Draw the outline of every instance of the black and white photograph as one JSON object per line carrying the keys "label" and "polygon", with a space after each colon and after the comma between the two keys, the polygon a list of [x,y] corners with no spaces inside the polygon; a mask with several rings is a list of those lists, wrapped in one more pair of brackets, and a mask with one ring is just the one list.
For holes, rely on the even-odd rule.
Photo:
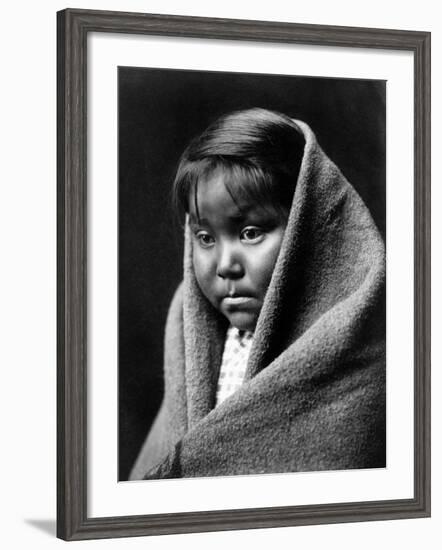
{"label": "black and white photograph", "polygon": [[428,517],[430,513],[430,281],[429,196],[430,33],[426,31],[177,16],[146,13],[66,9],[57,13],[57,368],[57,536],[65,540],[223,531]]}
{"label": "black and white photograph", "polygon": [[118,453],[119,481],[150,480],[386,468],[386,81],[379,80],[186,70],[120,66],[118,70]]}
{"label": "black and white photograph", "polygon": [[301,549],[312,550],[440,550],[442,537],[442,368],[442,242],[442,165],[437,154],[442,148],[442,35],[440,2],[330,1],[164,0],[42,2],[3,2],[1,114],[2,145],[1,256],[2,365],[1,546],[7,550],[57,550],[64,548],[151,550]]}

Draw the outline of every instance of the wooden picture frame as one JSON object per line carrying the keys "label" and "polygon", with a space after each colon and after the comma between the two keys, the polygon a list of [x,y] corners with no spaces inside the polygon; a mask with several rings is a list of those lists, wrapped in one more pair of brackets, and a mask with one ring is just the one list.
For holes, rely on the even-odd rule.
{"label": "wooden picture frame", "polygon": [[[58,13],[57,148],[57,224],[57,284],[58,331],[57,346],[57,489],[57,537],[68,540],[180,533],[423,517],[430,516],[430,33],[423,32],[189,17],[68,9]],[[87,75],[88,63],[87,36],[91,33],[116,33],[261,42],[391,50],[412,52],[414,59],[414,497],[405,499],[244,509],[107,517],[87,517],[87,460],[87,126]]]}

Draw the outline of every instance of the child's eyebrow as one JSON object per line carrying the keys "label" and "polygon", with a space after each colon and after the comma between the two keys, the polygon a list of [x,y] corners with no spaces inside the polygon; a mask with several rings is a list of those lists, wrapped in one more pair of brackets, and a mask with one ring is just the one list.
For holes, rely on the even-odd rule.
{"label": "child's eyebrow", "polygon": [[[210,225],[210,223],[208,219],[204,218],[198,218],[194,215],[190,215],[189,220],[190,224],[195,225]],[[247,218],[247,214],[245,213],[237,213],[239,214],[234,214],[227,216],[226,217],[233,222],[242,222]]]}
{"label": "child's eyebrow", "polygon": [[209,225],[209,223],[207,219],[205,218],[198,218],[192,214],[190,215],[189,216],[189,221],[190,225],[195,226],[205,225]]}
{"label": "child's eyebrow", "polygon": [[[251,217],[258,215],[258,214],[262,216],[263,212],[252,207],[247,207],[237,213],[231,214],[226,217],[233,223],[242,223],[247,220]],[[203,225],[209,226],[211,224],[207,218],[199,218],[193,213],[189,215],[189,223],[194,226]]]}

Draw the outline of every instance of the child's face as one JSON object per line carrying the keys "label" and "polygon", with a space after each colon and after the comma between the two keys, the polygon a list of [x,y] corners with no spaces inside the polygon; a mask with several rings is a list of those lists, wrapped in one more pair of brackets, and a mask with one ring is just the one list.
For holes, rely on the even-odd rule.
{"label": "child's face", "polygon": [[210,180],[199,183],[196,199],[199,217],[196,212],[194,196],[190,197],[190,222],[193,238],[193,262],[195,274],[201,290],[211,304],[229,320],[230,324],[241,330],[254,331],[281,245],[287,219],[271,205],[259,205],[245,198],[233,201],[223,182],[223,175],[215,175]]}

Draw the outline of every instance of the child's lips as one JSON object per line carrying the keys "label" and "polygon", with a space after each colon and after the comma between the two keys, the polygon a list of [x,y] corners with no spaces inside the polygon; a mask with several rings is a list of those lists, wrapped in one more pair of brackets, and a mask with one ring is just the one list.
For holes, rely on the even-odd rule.
{"label": "child's lips", "polygon": [[236,295],[232,296],[225,296],[222,301],[223,305],[228,308],[241,307],[247,306],[252,304],[254,300],[254,298],[250,296],[243,296]]}

